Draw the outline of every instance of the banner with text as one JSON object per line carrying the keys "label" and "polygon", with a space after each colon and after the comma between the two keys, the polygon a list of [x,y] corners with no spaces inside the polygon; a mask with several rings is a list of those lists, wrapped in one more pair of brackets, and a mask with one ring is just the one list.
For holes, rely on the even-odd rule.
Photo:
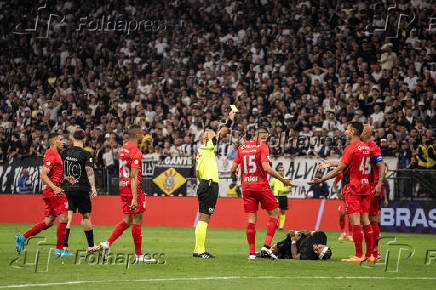
{"label": "banner with text", "polygon": [[381,209],[380,223],[382,231],[391,232],[418,233],[436,234],[436,202],[414,201],[395,201],[386,208]]}
{"label": "banner with text", "polygon": [[194,168],[193,159],[190,157],[169,157],[161,156],[158,162],[154,162],[152,172],[152,180],[151,193],[147,194],[158,195],[166,195],[185,196],[187,192],[186,188],[187,179],[194,176]]}
{"label": "banner with text", "polygon": [[40,171],[42,167],[42,157],[28,157],[21,159],[17,159],[11,163],[7,163],[0,165],[0,193],[19,193],[18,181],[22,174],[23,169],[27,169],[29,173],[29,178],[31,182],[31,193],[37,193],[42,191],[42,182],[40,178]]}

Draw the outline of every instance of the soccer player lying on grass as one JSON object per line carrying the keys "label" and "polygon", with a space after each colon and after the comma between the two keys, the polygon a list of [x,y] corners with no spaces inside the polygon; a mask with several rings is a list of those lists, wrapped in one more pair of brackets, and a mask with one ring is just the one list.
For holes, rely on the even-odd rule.
{"label": "soccer player lying on grass", "polygon": [[[298,231],[290,230],[287,234],[285,239],[272,246],[271,251],[280,259],[310,260],[328,260],[332,255],[332,250],[327,245],[327,237],[323,231]],[[262,253],[258,252],[255,254],[259,257],[262,257]]]}

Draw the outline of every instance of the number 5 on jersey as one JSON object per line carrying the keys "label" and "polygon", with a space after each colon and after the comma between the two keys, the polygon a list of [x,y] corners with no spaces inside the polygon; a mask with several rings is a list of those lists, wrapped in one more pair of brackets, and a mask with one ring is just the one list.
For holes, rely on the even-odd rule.
{"label": "number 5 on jersey", "polygon": [[363,157],[361,163],[359,167],[359,171],[364,175],[370,174],[371,170],[370,161],[370,157]]}

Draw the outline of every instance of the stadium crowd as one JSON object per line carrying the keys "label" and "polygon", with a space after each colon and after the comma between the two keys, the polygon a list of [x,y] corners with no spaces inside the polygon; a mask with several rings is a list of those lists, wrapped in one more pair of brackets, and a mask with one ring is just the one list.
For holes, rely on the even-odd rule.
{"label": "stadium crowd", "polygon": [[[266,125],[270,130],[269,146],[273,155],[287,155],[340,156],[345,145],[344,132],[348,122],[355,120],[370,122],[375,130],[375,138],[385,156],[398,156],[401,168],[412,167],[423,155],[436,154],[436,25],[431,26],[436,10],[431,0],[398,1],[395,9],[387,9],[394,4],[375,1],[340,1],[324,0],[272,1],[264,0],[242,1],[225,0],[213,1],[57,1],[38,11],[39,4],[19,5],[17,0],[1,2],[0,110],[1,114],[0,143],[1,162],[29,156],[41,156],[47,147],[49,131],[56,130],[68,137],[77,126],[87,131],[86,148],[95,155],[96,167],[110,167],[115,165],[118,149],[127,137],[123,132],[129,124],[138,123],[149,131],[153,138],[153,143],[146,143],[142,150],[146,156],[157,155],[192,156],[204,127],[218,128],[231,103],[239,108],[238,121],[231,134],[219,144],[219,154],[232,157],[246,132],[252,133],[256,127]],[[145,20],[148,24],[131,31],[121,25],[114,28],[110,19],[128,21]],[[64,19],[48,22],[50,14],[62,15]],[[35,26],[35,19],[39,23],[36,31],[28,32],[23,29]],[[107,29],[94,29],[93,23],[98,22]],[[399,22],[400,14],[408,15],[407,20]]]}

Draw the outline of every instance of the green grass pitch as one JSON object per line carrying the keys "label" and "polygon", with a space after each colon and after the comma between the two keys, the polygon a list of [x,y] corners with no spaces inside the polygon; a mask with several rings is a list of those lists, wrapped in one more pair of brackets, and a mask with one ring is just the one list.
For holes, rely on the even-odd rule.
{"label": "green grass pitch", "polygon": [[[75,264],[76,257],[66,257],[62,259],[51,258],[47,265],[49,246],[37,244],[38,240],[33,240],[25,248],[27,252],[26,267],[21,254],[21,260],[16,260],[14,235],[26,231],[30,225],[20,224],[0,224],[0,289],[16,287],[36,289],[132,289],[136,288],[163,289],[334,289],[367,289],[373,287],[380,289],[436,289],[436,237],[431,235],[382,233],[381,250],[383,257],[389,256],[387,264],[372,264],[344,263],[339,260],[353,253],[353,243],[348,241],[337,242],[338,232],[327,232],[329,244],[334,252],[331,261],[305,261],[283,260],[273,261],[262,259],[248,261],[248,249],[244,229],[209,229],[207,237],[207,250],[216,255],[216,259],[204,260],[193,258],[194,228],[160,227],[143,227],[143,252],[165,253],[166,264],[148,265],[144,264],[130,265],[128,269],[125,264],[109,265],[92,265],[82,261],[81,265]],[[133,240],[129,229],[114,244],[110,251],[117,253],[133,253]],[[87,245],[81,226],[76,225],[71,229],[70,242],[70,250],[74,252],[79,249],[85,249]],[[111,233],[113,226],[95,226],[95,243],[105,240]],[[38,234],[47,238],[46,243],[55,243],[56,236],[55,227]],[[265,230],[257,230],[256,242],[259,250],[265,236]],[[34,263],[37,250],[39,250],[38,268],[36,273]],[[276,233],[275,242],[284,237],[285,233],[281,231]],[[430,264],[426,266],[426,255],[428,260]]]}

